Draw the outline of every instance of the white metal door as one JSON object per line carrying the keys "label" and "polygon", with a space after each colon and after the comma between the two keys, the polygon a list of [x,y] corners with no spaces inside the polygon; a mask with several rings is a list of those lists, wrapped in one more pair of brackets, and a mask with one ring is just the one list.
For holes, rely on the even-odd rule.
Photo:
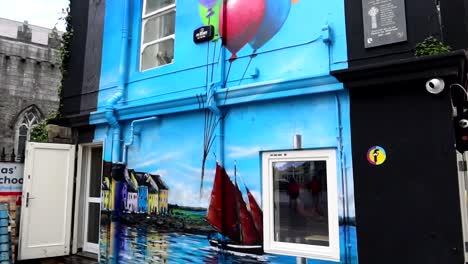
{"label": "white metal door", "polygon": [[85,216],[83,232],[84,242],[83,247],[83,251],[90,252],[98,254],[99,250],[99,237],[101,194],[101,185],[102,163],[102,146],[90,146],[85,148],[86,169],[85,200]]}
{"label": "white metal door", "polygon": [[75,153],[75,145],[42,143],[27,143],[26,152],[24,180],[23,188],[20,227],[19,244],[19,252],[18,257],[20,260],[41,258],[68,255],[70,251],[71,222],[72,210],[73,184]]}

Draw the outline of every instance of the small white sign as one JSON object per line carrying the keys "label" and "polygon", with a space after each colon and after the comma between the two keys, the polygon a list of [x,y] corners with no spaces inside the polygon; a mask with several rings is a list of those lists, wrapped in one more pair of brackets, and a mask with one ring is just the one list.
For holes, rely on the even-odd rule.
{"label": "small white sign", "polygon": [[0,162],[0,195],[3,193],[22,192],[23,178],[24,164],[20,163]]}

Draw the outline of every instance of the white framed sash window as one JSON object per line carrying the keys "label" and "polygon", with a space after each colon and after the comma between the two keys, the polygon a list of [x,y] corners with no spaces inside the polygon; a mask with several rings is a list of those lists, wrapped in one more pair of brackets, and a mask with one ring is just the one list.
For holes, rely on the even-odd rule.
{"label": "white framed sash window", "polygon": [[142,27],[140,55],[140,70],[143,71],[162,66],[173,63],[174,57],[175,29],[176,5],[175,0],[143,0],[142,21]]}
{"label": "white framed sash window", "polygon": [[264,218],[264,252],[331,261],[339,261],[340,257],[338,199],[338,183],[336,149],[319,149],[317,150],[299,150],[262,152],[262,173]]}

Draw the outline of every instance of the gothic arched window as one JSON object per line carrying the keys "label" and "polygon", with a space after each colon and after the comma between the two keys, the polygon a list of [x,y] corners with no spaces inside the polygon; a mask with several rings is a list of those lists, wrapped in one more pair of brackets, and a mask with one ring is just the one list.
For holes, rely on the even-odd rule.
{"label": "gothic arched window", "polygon": [[30,106],[23,110],[18,117],[15,124],[15,146],[16,160],[19,161],[23,160],[25,151],[26,143],[30,138],[30,133],[31,129],[41,121],[42,115],[39,109],[35,106]]}

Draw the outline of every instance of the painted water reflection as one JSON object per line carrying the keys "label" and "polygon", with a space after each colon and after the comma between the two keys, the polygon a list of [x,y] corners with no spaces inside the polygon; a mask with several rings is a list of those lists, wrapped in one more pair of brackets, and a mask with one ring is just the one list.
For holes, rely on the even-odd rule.
{"label": "painted water reflection", "polygon": [[[251,255],[233,254],[221,251],[210,246],[208,241],[206,235],[201,235],[178,233],[159,233],[155,227],[141,226],[129,226],[114,222],[109,225],[102,226],[101,239],[101,258],[100,263],[107,264],[127,263],[131,264],[136,263],[168,263],[183,264],[187,263],[224,264],[240,264],[244,263],[251,264],[265,263],[278,264],[296,264],[296,257],[270,255],[256,256]],[[352,255],[351,259],[345,260],[344,263],[357,263],[357,257]],[[310,264],[329,263],[324,261],[309,260]]]}
{"label": "painted water reflection", "polygon": [[282,263],[295,263],[295,258],[284,256],[255,256],[236,254],[237,255],[222,252],[210,246],[208,241],[206,235],[198,235],[178,233],[160,233],[154,228],[149,227],[127,226],[117,223],[112,223],[101,232],[101,258],[100,263],[181,263],[197,263],[216,264],[221,263],[230,264],[253,263]]}

